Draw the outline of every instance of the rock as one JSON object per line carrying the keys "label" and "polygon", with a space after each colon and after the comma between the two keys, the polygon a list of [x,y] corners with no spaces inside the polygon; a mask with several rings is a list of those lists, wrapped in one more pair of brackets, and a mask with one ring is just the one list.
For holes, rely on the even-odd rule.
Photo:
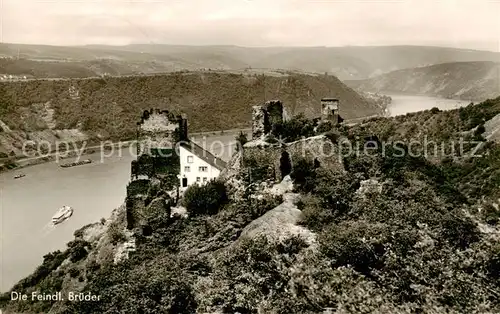
{"label": "rock", "polygon": [[235,245],[242,239],[247,238],[251,239],[263,235],[267,237],[271,241],[280,241],[295,236],[300,236],[310,245],[316,245],[316,235],[308,229],[302,226],[299,226],[298,223],[301,217],[301,212],[294,203],[299,194],[287,193],[284,196],[284,202],[280,205],[266,213],[252,222],[244,228],[238,240]]}
{"label": "rock", "polygon": [[293,182],[289,174],[283,178],[283,179],[280,183],[276,184],[267,190],[267,192],[273,195],[284,195],[285,193],[293,191]]}
{"label": "rock", "polygon": [[360,182],[360,188],[355,192],[359,195],[364,197],[366,194],[370,194],[374,193],[378,194],[382,192],[382,186],[378,181],[378,180],[373,179],[369,179]]}

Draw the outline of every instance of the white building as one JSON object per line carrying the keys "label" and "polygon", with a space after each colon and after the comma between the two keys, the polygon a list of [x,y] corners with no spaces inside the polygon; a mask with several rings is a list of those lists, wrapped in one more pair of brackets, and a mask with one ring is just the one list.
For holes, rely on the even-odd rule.
{"label": "white building", "polygon": [[182,143],[179,148],[180,164],[180,190],[183,191],[189,186],[196,184],[203,184],[217,177],[226,166],[225,162],[212,154],[198,145],[191,141],[188,143]]}

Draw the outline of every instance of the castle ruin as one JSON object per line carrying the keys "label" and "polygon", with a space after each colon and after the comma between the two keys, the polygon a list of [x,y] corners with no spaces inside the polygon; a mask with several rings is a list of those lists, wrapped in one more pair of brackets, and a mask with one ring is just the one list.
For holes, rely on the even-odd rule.
{"label": "castle ruin", "polygon": [[324,122],[328,121],[332,123],[334,125],[336,125],[342,122],[343,120],[339,115],[339,100],[335,98],[322,98],[321,101],[321,120]]}
{"label": "castle ruin", "polygon": [[278,100],[272,100],[267,102],[263,105],[252,106],[252,139],[256,139],[261,138],[272,131],[274,125],[284,122],[284,111],[282,102]]}
{"label": "castle ruin", "polygon": [[127,199],[126,203],[127,215],[127,228],[144,227],[149,216],[154,216],[152,212],[159,211],[169,215],[173,195],[167,195],[161,192],[165,190],[178,192],[178,177],[180,165],[179,157],[175,150],[178,142],[187,140],[187,118],[183,115],[176,115],[166,110],[152,109],[143,111],[141,119],[137,124],[137,159],[131,162],[131,180],[127,187]]}
{"label": "castle ruin", "polygon": [[[253,106],[252,110],[252,141],[244,145],[242,157],[240,160],[240,167],[249,169],[252,168],[252,172],[248,174],[250,181],[257,177],[268,179],[272,181],[281,180],[293,170],[294,162],[302,158],[304,158],[312,163],[316,167],[324,166],[334,169],[340,169],[338,160],[328,157],[337,155],[333,152],[337,149],[326,137],[315,137],[290,143],[277,142],[273,144],[265,142],[266,136],[273,132],[276,125],[282,123],[287,120],[282,102],[278,100],[271,100],[262,105]],[[327,122],[336,125],[344,120],[338,115],[338,99],[332,98],[321,98],[322,109],[321,117],[313,120],[317,125]]]}

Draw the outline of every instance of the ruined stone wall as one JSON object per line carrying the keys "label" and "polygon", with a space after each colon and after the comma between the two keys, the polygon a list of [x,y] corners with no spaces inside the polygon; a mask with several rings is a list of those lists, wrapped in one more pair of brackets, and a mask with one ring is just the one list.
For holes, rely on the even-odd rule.
{"label": "ruined stone wall", "polygon": [[130,182],[127,186],[127,197],[129,197],[146,196],[148,192],[149,188],[150,180],[148,179],[142,179],[138,180],[134,180]]}
{"label": "ruined stone wall", "polygon": [[126,209],[127,229],[130,230],[145,224],[144,218],[143,214],[142,214],[145,208],[145,199],[141,197],[131,197],[126,199]]}
{"label": "ruined stone wall", "polygon": [[244,148],[241,161],[242,169],[251,181],[277,180],[279,173],[279,160],[281,151],[279,147],[257,147],[252,147]]}
{"label": "ruined stone wall", "polygon": [[290,154],[291,161],[293,168],[294,161],[301,157],[312,162],[316,159],[322,167],[337,171],[343,171],[344,169],[341,155],[337,144],[333,144],[329,139],[322,135],[321,135],[290,143],[287,145],[286,149]]}
{"label": "ruined stone wall", "polygon": [[266,112],[268,116],[268,123],[266,133],[270,132],[272,128],[273,125],[279,124],[283,122],[283,105],[281,101],[277,100],[274,100],[266,102],[264,109]]}
{"label": "ruined stone wall", "polygon": [[130,182],[127,186],[126,206],[127,220],[127,228],[130,230],[139,225],[143,223],[143,217],[142,213],[145,207],[145,200],[147,196],[150,184],[150,180],[146,179],[141,180],[134,180]]}
{"label": "ruined stone wall", "polygon": [[263,105],[253,106],[252,109],[252,139],[256,139],[261,138],[267,134],[270,133],[274,125],[278,124],[283,122],[283,105],[281,101],[277,100],[272,100],[267,102]]}
{"label": "ruined stone wall", "polygon": [[280,181],[284,178],[281,173],[281,160],[283,152],[287,152],[293,171],[293,167],[297,160],[304,158],[309,161],[319,163],[320,167],[324,167],[334,171],[344,171],[342,157],[339,152],[339,147],[324,136],[316,136],[286,144],[283,148],[277,145],[260,147],[262,146],[245,147],[243,153],[242,161],[241,165],[244,172],[248,174],[250,168],[252,175],[252,181],[260,181],[271,180]]}
{"label": "ruined stone wall", "polygon": [[253,106],[252,109],[252,139],[256,139],[260,138],[265,135],[266,114],[263,107],[261,106]]}
{"label": "ruined stone wall", "polygon": [[[152,109],[144,112],[138,125],[139,141],[142,153],[131,164],[131,181],[127,187],[127,198],[126,202],[127,216],[127,224],[129,229],[142,228],[147,225],[149,220],[158,213],[164,214],[169,218],[169,208],[166,204],[161,205],[161,200],[166,201],[166,196],[159,195],[163,191],[174,191],[178,185],[177,175],[180,169],[179,155],[175,153],[175,146],[178,141],[187,139],[187,120],[185,116],[178,115],[176,116],[169,112]],[[138,179],[144,177],[148,179]]]}
{"label": "ruined stone wall", "polygon": [[166,111],[154,110],[144,111],[138,126],[139,140],[142,152],[148,153],[151,148],[174,148],[177,141],[187,139],[187,120],[185,116],[179,115],[175,116],[172,112]]}

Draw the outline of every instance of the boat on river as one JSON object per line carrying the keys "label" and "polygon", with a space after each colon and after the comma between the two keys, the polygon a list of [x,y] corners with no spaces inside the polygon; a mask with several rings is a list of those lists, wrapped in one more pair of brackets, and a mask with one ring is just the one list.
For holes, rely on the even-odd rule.
{"label": "boat on river", "polygon": [[73,213],[73,208],[69,207],[71,206],[66,206],[61,207],[52,218],[52,221],[53,225],[57,225],[57,224],[61,223],[71,217]]}
{"label": "boat on river", "polygon": [[24,174],[19,174],[15,176],[14,175],[14,179],[18,179],[27,176]]}
{"label": "boat on river", "polygon": [[77,166],[93,163],[91,159],[86,159],[81,161],[69,163],[68,164],[64,164],[60,165],[61,167],[65,168]]}

